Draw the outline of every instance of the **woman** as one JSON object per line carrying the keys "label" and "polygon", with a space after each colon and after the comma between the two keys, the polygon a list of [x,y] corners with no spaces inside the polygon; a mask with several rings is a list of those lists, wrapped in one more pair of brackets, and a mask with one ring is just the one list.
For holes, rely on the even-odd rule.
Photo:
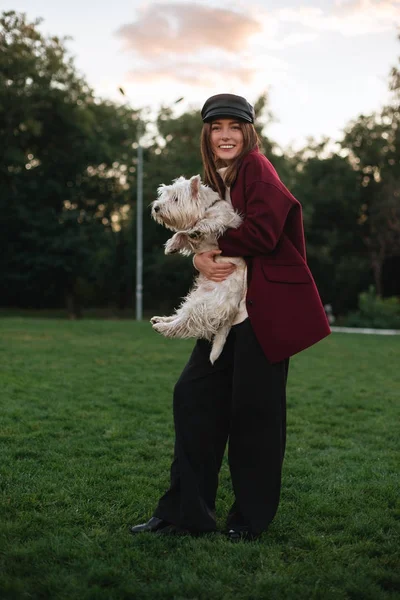
{"label": "woman", "polygon": [[132,527],[131,533],[150,532],[172,534],[184,531],[195,534],[215,531],[215,502],[220,468],[226,444],[229,438],[228,458],[235,499],[227,517],[227,535],[233,541],[256,538],[268,528],[278,508],[286,432],[286,385],[289,357],[327,336],[330,330],[314,281],[307,266],[300,204],[283,185],[270,161],[259,152],[253,108],[243,97],[230,94],[219,94],[208,99],[202,110],[203,127],[201,147],[206,183],[219,192],[245,218],[238,229],[229,229],[219,240],[220,250],[196,255],[193,263],[201,273],[213,281],[223,281],[236,266],[215,260],[219,251],[228,256],[243,256],[247,265],[247,288],[222,354],[213,366],[209,362],[210,342],[198,339],[192,354],[175,387],[174,393],[175,455],[171,470],[171,487],[160,500],[152,518],[145,524]]}

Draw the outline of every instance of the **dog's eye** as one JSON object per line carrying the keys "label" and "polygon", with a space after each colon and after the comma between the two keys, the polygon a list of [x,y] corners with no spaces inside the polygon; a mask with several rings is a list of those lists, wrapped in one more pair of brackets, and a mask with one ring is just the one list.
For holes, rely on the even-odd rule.
{"label": "dog's eye", "polygon": [[178,197],[174,196],[176,197],[173,197],[173,200],[176,202],[178,202]]}

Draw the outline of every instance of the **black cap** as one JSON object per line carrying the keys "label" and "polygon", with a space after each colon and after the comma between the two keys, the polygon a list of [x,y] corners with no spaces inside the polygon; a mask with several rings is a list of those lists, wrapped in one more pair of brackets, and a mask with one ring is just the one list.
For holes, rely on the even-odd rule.
{"label": "black cap", "polygon": [[209,122],[217,118],[231,117],[254,124],[255,115],[253,106],[243,97],[231,94],[219,94],[211,97],[206,101],[202,109],[201,114],[203,122]]}

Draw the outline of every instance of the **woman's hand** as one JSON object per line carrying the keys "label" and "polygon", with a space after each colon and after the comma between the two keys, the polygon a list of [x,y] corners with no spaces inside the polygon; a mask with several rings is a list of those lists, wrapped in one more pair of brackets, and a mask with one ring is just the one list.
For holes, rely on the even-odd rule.
{"label": "woman's hand", "polygon": [[194,255],[194,265],[201,274],[212,281],[217,282],[224,281],[228,276],[232,274],[236,267],[233,263],[223,263],[215,262],[215,256],[221,254],[221,250],[213,250]]}

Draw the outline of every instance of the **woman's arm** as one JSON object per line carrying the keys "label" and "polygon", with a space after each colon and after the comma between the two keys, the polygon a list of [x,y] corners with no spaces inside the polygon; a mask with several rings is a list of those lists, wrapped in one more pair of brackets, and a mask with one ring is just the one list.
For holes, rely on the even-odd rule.
{"label": "woman's arm", "polygon": [[224,255],[231,256],[247,256],[266,255],[274,250],[282,234],[288,214],[294,204],[293,200],[274,184],[259,181],[255,181],[246,189],[246,215],[241,226],[236,229],[229,229],[219,238],[218,243]]}

